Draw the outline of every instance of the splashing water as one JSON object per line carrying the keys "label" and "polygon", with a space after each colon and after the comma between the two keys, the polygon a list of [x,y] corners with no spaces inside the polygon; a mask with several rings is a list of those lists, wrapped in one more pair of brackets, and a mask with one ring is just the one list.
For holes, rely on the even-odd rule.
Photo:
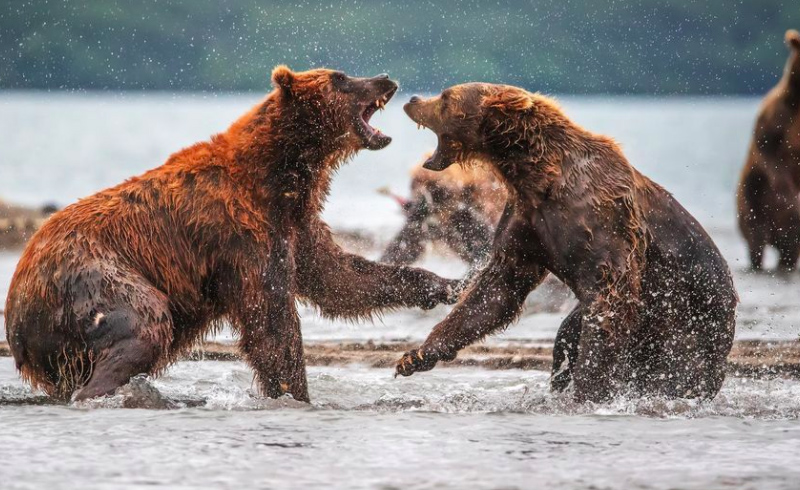
{"label": "splashing water", "polygon": [[[531,371],[489,371],[467,368],[445,368],[404,379],[393,379],[389,370],[357,366],[309,368],[309,384],[313,402],[310,406],[290,399],[266,400],[255,395],[251,371],[240,362],[179,362],[158,379],[138,379],[111,397],[70,405],[51,405],[16,379],[11,359],[0,360],[0,472],[13,488],[72,488],[76,481],[92,483],[89,488],[115,488],[160,484],[192,487],[254,485],[294,488],[315,485],[462,488],[528,487],[533,476],[538,484],[556,484],[564,488],[633,486],[639,488],[714,488],[732,486],[759,488],[791,488],[797,478],[796,449],[800,439],[800,382],[785,379],[759,380],[729,378],[719,396],[711,402],[653,399],[618,399],[604,405],[576,404],[566,395],[549,394],[546,373]],[[139,406],[151,409],[122,409]]]}

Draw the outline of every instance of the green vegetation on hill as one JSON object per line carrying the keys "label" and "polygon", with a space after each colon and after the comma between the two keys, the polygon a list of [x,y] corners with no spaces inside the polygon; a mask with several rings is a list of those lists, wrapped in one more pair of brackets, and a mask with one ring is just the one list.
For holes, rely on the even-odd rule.
{"label": "green vegetation on hill", "polygon": [[620,93],[671,94],[763,93],[776,82],[787,56],[782,37],[787,28],[800,28],[800,3],[796,0],[717,0],[703,1],[653,0],[431,1],[397,0],[390,2],[339,0],[288,2],[270,0],[246,1],[220,0],[6,0],[0,12],[0,88],[59,89],[266,90],[271,67],[282,62],[296,70],[325,65],[365,76],[387,71],[409,90],[431,91],[453,83],[474,80],[503,82],[551,93]]}

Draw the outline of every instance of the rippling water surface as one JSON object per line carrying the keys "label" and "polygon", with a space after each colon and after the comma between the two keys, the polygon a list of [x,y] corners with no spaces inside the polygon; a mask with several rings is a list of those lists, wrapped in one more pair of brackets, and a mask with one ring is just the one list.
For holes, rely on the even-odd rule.
{"label": "rippling water surface", "polygon": [[[754,488],[797,488],[800,475],[800,381],[729,378],[719,396],[712,402],[619,399],[607,405],[576,405],[567,397],[548,394],[546,373],[532,371],[491,371],[447,367],[405,379],[392,379],[390,370],[361,366],[309,368],[311,406],[286,400],[264,400],[254,395],[250,369],[238,362],[180,362],[158,379],[137,379],[120,395],[76,406],[53,404],[18,381],[11,358],[0,358],[0,488],[136,488],[162,485],[174,488],[302,488],[324,486],[358,488]],[[0,94],[0,197],[26,204],[53,202],[63,205],[157,165],[172,152],[221,130],[259,98],[255,96],[63,95]],[[734,190],[758,103],[757,99],[566,99],[562,101],[569,115],[588,128],[617,137],[634,165],[671,191],[708,229],[732,267],[741,299],[737,329],[739,339],[796,339],[800,330],[800,273],[786,278],[745,273],[745,250],[734,226]],[[361,154],[338,174],[325,216],[335,228],[359,230],[386,239],[402,220],[395,204],[373,191],[385,184],[402,193],[407,187],[409,167],[436,142],[430,133],[416,130],[395,102],[374,121],[396,140],[386,151]],[[449,310],[441,307],[429,312],[401,311],[364,325],[322,320],[309,309],[301,310],[306,341],[421,339]],[[554,334],[564,313],[538,313],[534,299],[525,317],[492,343],[547,342]],[[448,276],[458,277],[466,268],[451,257],[433,255],[423,265]],[[19,253],[0,251],[0,299],[5,297]]]}
{"label": "rippling water surface", "polygon": [[78,407],[27,405],[33,395],[15,381],[10,360],[0,360],[1,398],[10,404],[0,408],[0,458],[7,488],[74,488],[79,481],[84,488],[120,488],[161,484],[182,488],[220,487],[301,488],[320,486],[367,488],[540,488],[548,484],[561,488],[797,488],[797,449],[800,445],[800,383],[785,380],[761,381],[730,379],[715,401],[708,403],[654,400],[620,400],[604,406],[577,406],[566,397],[549,395],[545,373],[442,368],[425,376],[394,380],[388,371],[356,367],[310,369],[310,390],[315,399],[311,407],[288,400],[263,400],[252,395],[251,374],[244,364],[227,362],[181,362],[155,382],[140,381],[128,398],[145,398],[151,388],[184,403],[205,403],[203,407],[161,411],[122,409],[126,397],[121,395]]}

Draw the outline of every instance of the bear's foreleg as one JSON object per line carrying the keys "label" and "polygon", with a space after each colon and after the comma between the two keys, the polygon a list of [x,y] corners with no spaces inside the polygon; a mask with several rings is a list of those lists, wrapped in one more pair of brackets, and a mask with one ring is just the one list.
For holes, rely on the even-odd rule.
{"label": "bear's foreleg", "polygon": [[259,387],[263,395],[272,398],[277,398],[289,393],[295,400],[308,402],[309,398],[305,368],[300,322],[293,297],[287,297],[280,302],[273,297],[268,304],[251,308],[241,323],[241,332],[240,349],[255,372]]}
{"label": "bear's foreleg", "polygon": [[412,263],[418,259],[424,252],[426,242],[431,239],[424,223],[428,216],[426,205],[424,199],[420,203],[414,202],[403,227],[387,246],[379,260],[379,262],[398,265],[407,265]]}
{"label": "bear's foreleg", "polygon": [[757,271],[762,270],[764,249],[770,241],[772,224],[772,211],[769,206],[773,199],[768,176],[762,172],[754,169],[746,174],[743,178],[738,193],[738,217],[740,229],[748,245],[749,259],[751,269]]}
{"label": "bear's foreleg", "polygon": [[418,307],[428,310],[440,303],[452,304],[456,301],[459,281],[444,279],[430,272],[417,268],[376,263],[354,254],[346,253],[335,243],[324,225],[319,227],[315,237],[302,243],[302,253],[297,260],[298,288],[299,294],[316,305],[325,316],[347,318],[368,317],[373,311],[397,307]]}
{"label": "bear's foreleg", "polygon": [[[272,242],[264,270],[251,276],[245,274],[241,281],[242,288],[234,302],[234,323],[241,333],[240,349],[255,372],[262,395],[276,399],[287,393],[299,401],[309,402],[299,315],[297,311],[295,296],[293,236],[289,234]],[[258,266],[247,270],[259,271]]]}
{"label": "bear's foreleg", "polygon": [[459,350],[508,325],[519,315],[526,297],[548,274],[547,270],[537,265],[496,256],[479,275],[464,297],[447,318],[438,324],[420,347],[405,354],[396,364],[396,375],[408,376],[418,371],[426,371],[432,369],[439,360],[449,361],[455,358]]}

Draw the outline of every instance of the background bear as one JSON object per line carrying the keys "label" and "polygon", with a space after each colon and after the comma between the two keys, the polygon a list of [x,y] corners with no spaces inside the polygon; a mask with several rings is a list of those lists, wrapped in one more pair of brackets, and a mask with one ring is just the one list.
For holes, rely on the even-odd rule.
{"label": "background bear", "polygon": [[[471,267],[460,285],[461,291],[473,280],[490,256],[496,228],[506,203],[507,195],[506,189],[490,170],[481,166],[471,166],[453,165],[439,172],[426,169],[420,164],[414,166],[411,173],[410,199],[406,199],[393,194],[384,188],[378,191],[393,197],[401,206],[406,218],[403,226],[386,247],[379,261],[394,264],[408,265],[420,259],[428,243],[443,244]],[[573,310],[574,296],[555,276],[549,275],[538,288],[526,301],[526,313],[550,312],[555,313]]]}
{"label": "background bear", "polygon": [[363,79],[324,69],[299,73],[280,66],[272,72],[276,90],[223,133],[172,155],[163,166],[82,200],[53,215],[30,241],[18,264],[6,303],[6,327],[10,349],[24,378],[54,397],[82,399],[112,393],[137,373],[157,373],[226,319],[240,336],[240,350],[254,370],[262,392],[273,398],[289,392],[296,400],[308,400],[297,300],[309,301],[330,317],[362,318],[377,309],[416,306],[428,308],[449,299],[455,283],[419,269],[378,264],[343,252],[333,241],[327,225],[319,218],[333,171],[361,148],[383,149],[392,139],[368,125],[370,117],[391,98],[398,86],[385,75]]}
{"label": "background bear", "polygon": [[768,245],[775,247],[779,254],[779,270],[790,270],[795,267],[800,256],[800,32],[790,29],[785,37],[790,53],[781,81],[766,95],[758,116],[747,160],[741,178],[738,191],[738,218],[740,228],[748,244],[751,268],[758,270],[762,267],[764,249]]}
{"label": "background bear", "polygon": [[453,166],[441,172],[434,172],[424,169],[420,163],[412,168],[411,175],[410,198],[406,199],[392,194],[387,189],[381,191],[396,199],[406,215],[406,221],[402,228],[389,243],[380,258],[381,262],[406,265],[418,260],[429,242],[442,242],[468,264],[478,264],[486,258],[490,250],[495,227],[499,219],[506,200],[506,189],[498,182],[491,172],[476,167],[468,168]]}
{"label": "background bear", "polygon": [[572,289],[580,303],[559,328],[554,348],[552,388],[561,390],[574,380],[577,400],[601,401],[622,391],[678,397],[714,397],[722,385],[726,358],[733,343],[737,297],[726,262],[702,227],[669,193],[632,168],[613,139],[588,132],[568,119],[551,99],[510,86],[474,83],[452,87],[427,100],[414,96],[404,108],[413,121],[431,129],[438,137],[437,149],[423,166],[438,171],[456,163],[486,162],[507,187],[509,198],[496,234],[492,258],[446,319],[439,323],[420,347],[405,354],[396,365],[396,374],[407,375],[432,368],[440,360],[453,360],[460,349],[506,326],[518,316],[527,295],[551,272]]}

